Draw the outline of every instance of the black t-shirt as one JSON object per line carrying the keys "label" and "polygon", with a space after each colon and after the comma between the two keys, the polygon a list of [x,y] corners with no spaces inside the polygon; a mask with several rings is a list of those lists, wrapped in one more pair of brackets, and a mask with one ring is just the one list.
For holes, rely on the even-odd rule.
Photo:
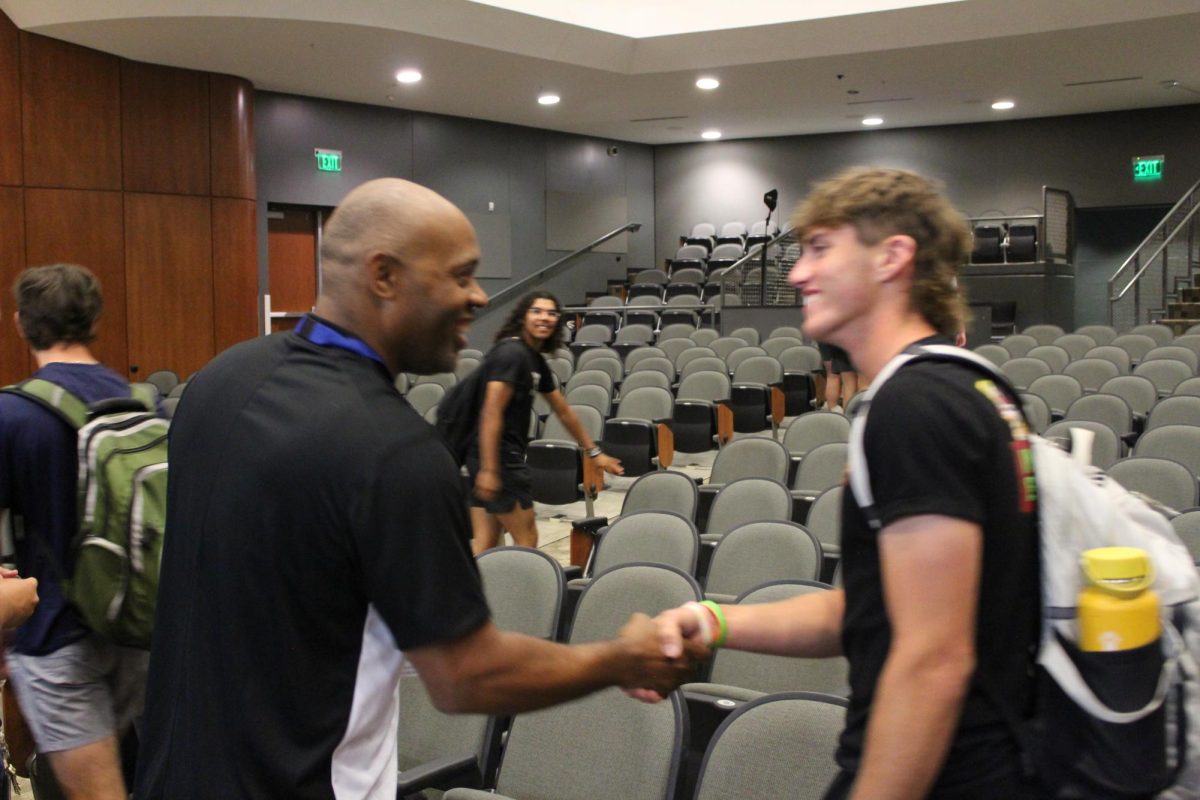
{"label": "black t-shirt", "polygon": [[[551,393],[556,387],[553,374],[542,354],[533,350],[518,337],[498,341],[487,354],[480,369],[484,370],[484,384],[495,381],[512,385],[513,394],[504,411],[500,448],[501,462],[523,462],[529,441],[529,432],[534,392]],[[472,446],[472,454],[478,455],[478,436]]]}
{"label": "black t-shirt", "polygon": [[[933,791],[962,791],[1020,769],[1016,744],[994,698],[1004,698],[1020,718],[1030,712],[1032,651],[1038,632],[1040,594],[1036,514],[1026,481],[1030,463],[1020,458],[1024,425],[1017,410],[993,383],[976,370],[955,364],[924,362],[904,367],[882,386],[873,401],[864,437],[872,491],[884,527],[909,516],[936,514],[979,523],[983,531],[983,552],[975,635],[976,669],[946,761]],[[851,699],[836,761],[845,769],[855,772],[860,762],[875,689],[891,643],[891,630],[882,593],[878,539],[848,489],[843,500],[842,552],[846,601],[842,646],[850,664]]]}
{"label": "black t-shirt", "polygon": [[467,504],[454,462],[441,440],[396,391],[382,363],[338,347],[317,345],[292,332],[241,343],[218,357],[191,382],[171,426],[168,521],[136,792],[138,800],[209,798],[395,798],[397,693],[404,649],[463,636],[485,622],[488,612],[469,547]]}

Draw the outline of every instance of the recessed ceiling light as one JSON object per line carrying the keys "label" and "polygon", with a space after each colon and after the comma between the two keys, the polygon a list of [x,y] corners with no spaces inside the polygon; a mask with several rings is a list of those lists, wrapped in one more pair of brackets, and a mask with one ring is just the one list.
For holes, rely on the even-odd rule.
{"label": "recessed ceiling light", "polygon": [[877,126],[883,124],[884,120],[880,117],[867,117],[862,120],[862,124],[866,126]]}
{"label": "recessed ceiling light", "polygon": [[703,90],[713,90],[719,87],[720,83],[717,79],[710,77],[702,77],[696,81],[696,87]]}
{"label": "recessed ceiling light", "polygon": [[713,140],[721,138],[722,134],[720,130],[710,129],[712,130],[707,130],[701,133],[701,138],[708,140]]}
{"label": "recessed ceiling light", "polygon": [[405,69],[397,72],[396,75],[396,80],[401,83],[409,84],[419,82],[423,76],[418,70],[412,69]]}
{"label": "recessed ceiling light", "polygon": [[1015,107],[1015,103],[1010,100],[1002,100],[992,103],[991,108],[995,110],[1008,110]]}
{"label": "recessed ceiling light", "polygon": [[552,93],[542,93],[537,100],[540,105],[554,105],[560,102],[560,96]]}

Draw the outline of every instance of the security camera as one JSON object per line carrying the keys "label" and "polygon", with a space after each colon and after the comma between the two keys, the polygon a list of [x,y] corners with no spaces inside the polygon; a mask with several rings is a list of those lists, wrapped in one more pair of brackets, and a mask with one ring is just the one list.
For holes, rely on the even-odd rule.
{"label": "security camera", "polygon": [[607,148],[607,155],[611,157],[616,157],[619,153],[619,149],[617,145],[612,145]]}

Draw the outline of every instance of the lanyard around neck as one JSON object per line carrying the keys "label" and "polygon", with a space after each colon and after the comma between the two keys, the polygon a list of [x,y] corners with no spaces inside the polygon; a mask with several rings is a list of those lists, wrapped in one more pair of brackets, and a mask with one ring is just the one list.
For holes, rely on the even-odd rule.
{"label": "lanyard around neck", "polygon": [[297,334],[316,345],[340,348],[373,360],[387,367],[382,357],[361,339],[352,335],[341,332],[310,314],[304,316],[294,329]]}

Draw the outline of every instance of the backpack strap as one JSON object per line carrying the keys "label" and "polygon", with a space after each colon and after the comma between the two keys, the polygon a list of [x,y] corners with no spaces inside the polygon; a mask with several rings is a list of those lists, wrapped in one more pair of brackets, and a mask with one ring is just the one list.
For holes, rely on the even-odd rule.
{"label": "backpack strap", "polygon": [[41,378],[31,378],[12,386],[4,387],[0,391],[21,396],[46,408],[64,421],[75,430],[82,428],[88,421],[88,407],[80,398],[59,385]]}
{"label": "backpack strap", "polygon": [[888,362],[873,380],[860,401],[852,423],[848,441],[850,474],[849,483],[856,503],[864,513],[871,528],[877,531],[882,527],[881,519],[875,506],[865,454],[865,431],[871,403],[878,390],[900,369],[910,363],[930,361],[957,363],[977,370],[996,381],[1009,396],[1019,401],[1019,394],[1006,377],[992,362],[970,351],[958,347],[947,345],[928,344],[911,346],[895,356]]}

